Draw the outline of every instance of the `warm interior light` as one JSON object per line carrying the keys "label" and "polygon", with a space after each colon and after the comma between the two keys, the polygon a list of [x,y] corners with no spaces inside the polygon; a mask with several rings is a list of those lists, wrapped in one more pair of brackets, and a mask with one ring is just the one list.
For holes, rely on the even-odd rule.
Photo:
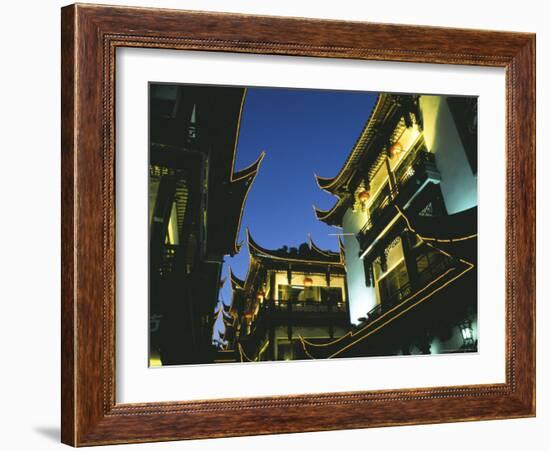
{"label": "warm interior light", "polygon": [[364,190],[360,192],[358,196],[359,201],[360,201],[364,203],[369,200],[370,195],[369,191],[365,190]]}
{"label": "warm interior light", "polygon": [[401,153],[403,150],[403,146],[399,143],[394,143],[389,149],[389,154],[392,158],[397,155]]}

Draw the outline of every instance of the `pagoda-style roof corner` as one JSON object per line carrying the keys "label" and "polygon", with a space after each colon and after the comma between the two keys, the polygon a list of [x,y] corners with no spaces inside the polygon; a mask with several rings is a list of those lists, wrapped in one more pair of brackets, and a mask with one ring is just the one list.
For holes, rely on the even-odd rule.
{"label": "pagoda-style roof corner", "polygon": [[318,186],[322,189],[336,196],[338,200],[331,209],[325,211],[314,208],[316,218],[330,226],[342,227],[343,216],[353,200],[353,192],[360,181],[371,178],[383,160],[385,151],[388,141],[396,129],[403,120],[408,128],[406,117],[408,119],[412,113],[418,122],[417,112],[412,104],[399,95],[381,93],[377,97],[376,102],[365,125],[343,165],[336,176],[332,178],[326,178],[315,175]]}
{"label": "pagoda-style roof corner", "polygon": [[258,173],[262,161],[266,153],[262,151],[255,162],[249,166],[239,171],[233,173],[230,182],[230,186],[228,192],[234,195],[236,200],[240,207],[239,209],[225,210],[225,216],[227,224],[235,224],[234,239],[231,251],[228,253],[232,256],[239,254],[242,244],[238,242],[238,238],[244,209],[250,189]]}
{"label": "pagoda-style roof corner", "polygon": [[321,210],[314,206],[313,205],[314,212],[316,219],[325,223],[330,226],[342,227],[343,216],[345,212],[347,203],[345,202],[346,198],[340,198],[334,205],[331,209],[327,210]]}
{"label": "pagoda-style roof corner", "polygon": [[343,193],[340,191],[345,190],[345,185],[349,178],[350,173],[352,172],[356,162],[361,156],[364,150],[365,145],[370,141],[376,132],[377,118],[384,115],[385,111],[389,105],[389,97],[383,94],[379,94],[376,102],[371,114],[346,160],[337,175],[331,178],[325,178],[316,176],[317,182],[320,188],[340,197]]}
{"label": "pagoda-style roof corner", "polygon": [[232,183],[247,179],[254,178],[257,174],[260,166],[267,152],[262,151],[256,160],[251,164],[249,166],[238,171],[234,171],[232,175],[231,181]]}
{"label": "pagoda-style roof corner", "polygon": [[377,96],[376,102],[364,127],[358,137],[351,151],[337,174],[331,178],[326,178],[316,175],[317,184],[322,189],[340,198],[349,196],[358,167],[371,168],[377,167],[380,156],[384,149],[384,144],[388,134],[391,133],[402,117],[408,117],[406,113],[410,112],[410,108],[404,106],[402,96],[382,93]]}
{"label": "pagoda-style roof corner", "polygon": [[330,189],[330,186],[334,183],[335,177],[329,178],[322,177],[317,174],[313,173],[317,184],[319,188],[328,192],[332,194],[333,193]]}
{"label": "pagoda-style roof corner", "polygon": [[249,228],[247,227],[246,229],[247,241],[249,252],[251,256],[254,255],[268,255],[271,253],[266,249],[262,248],[260,245],[255,242],[251,235]]}
{"label": "pagoda-style roof corner", "polygon": [[237,289],[244,289],[245,283],[245,281],[237,277],[233,272],[231,267],[229,267],[229,269],[231,284],[232,290],[234,291]]}
{"label": "pagoda-style roof corner", "polygon": [[342,264],[340,252],[336,252],[322,249],[315,245],[309,237],[309,244],[303,243],[307,246],[302,245],[298,247],[289,249],[285,246],[279,249],[271,250],[265,248],[256,243],[251,236],[250,232],[247,228],[247,238],[250,255],[254,258],[265,259],[274,261],[294,263],[325,264],[338,265]]}
{"label": "pagoda-style roof corner", "polygon": [[239,253],[240,253],[241,250],[244,243],[242,242],[244,241],[237,242],[235,239],[235,255]]}
{"label": "pagoda-style roof corner", "polygon": [[324,221],[324,220],[330,212],[330,210],[321,210],[314,205],[313,206],[313,210],[316,217],[316,219],[321,220],[319,221]]}
{"label": "pagoda-style roof corner", "polygon": [[320,247],[316,245],[311,236],[311,234],[308,234],[309,245],[310,249],[313,254],[317,254],[321,257],[334,258],[340,255],[338,254],[340,253],[334,251],[326,250],[321,249]]}

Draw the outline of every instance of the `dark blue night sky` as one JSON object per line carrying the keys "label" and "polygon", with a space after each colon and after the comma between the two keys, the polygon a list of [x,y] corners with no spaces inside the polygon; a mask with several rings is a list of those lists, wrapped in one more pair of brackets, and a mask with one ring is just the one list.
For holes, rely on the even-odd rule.
{"label": "dark blue night sky", "polygon": [[[248,269],[249,257],[246,242],[246,227],[250,229],[252,237],[262,246],[275,249],[284,246],[297,246],[306,241],[310,232],[314,242],[322,248],[338,250],[337,237],[329,234],[338,233],[338,229],[329,227],[315,218],[312,204],[327,210],[337,199],[320,189],[315,180],[314,173],[327,177],[334,176],[343,164],[369,116],[376,99],[376,94],[344,91],[308,90],[269,88],[249,88],[246,95],[242,116],[235,166],[235,171],[249,166],[264,149],[266,155],[248,195],[242,219],[239,240],[243,242],[241,252],[235,257],[226,259],[222,275],[227,278],[229,265],[239,278],[245,278]],[[221,293],[222,301],[228,305],[231,301],[231,287],[228,279]]]}

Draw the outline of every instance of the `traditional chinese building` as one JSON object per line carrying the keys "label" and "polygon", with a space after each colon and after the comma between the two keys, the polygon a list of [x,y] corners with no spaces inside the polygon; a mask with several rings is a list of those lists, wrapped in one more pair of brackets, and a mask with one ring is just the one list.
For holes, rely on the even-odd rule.
{"label": "traditional chinese building", "polygon": [[303,340],[304,352],[315,358],[477,351],[477,99],[468,97],[420,96],[380,94],[369,119],[340,171],[332,178],[317,177],[319,187],[338,198],[333,207],[327,211],[316,210],[317,218],[329,225],[341,228],[344,241],[350,321],[356,326],[342,338],[322,347],[311,341]]}
{"label": "traditional chinese building", "polygon": [[235,319],[233,330],[228,329],[238,361],[293,360],[306,358],[302,344],[303,339],[319,344],[338,339],[350,329],[347,307],[346,276],[342,251],[336,252],[319,249],[311,239],[297,248],[269,250],[256,243],[248,232],[248,247],[250,255],[249,269],[245,280],[241,280],[231,273],[233,296],[231,313]]}
{"label": "traditional chinese building", "polygon": [[246,90],[239,88],[151,84],[150,89],[149,234],[150,244],[150,348],[151,364],[168,365],[190,363],[205,363],[213,360],[212,333],[213,318],[220,285],[220,273],[225,255],[234,256],[240,249],[236,241],[246,197],[260,165],[263,154],[251,166],[235,172],[234,163],[241,111]]}

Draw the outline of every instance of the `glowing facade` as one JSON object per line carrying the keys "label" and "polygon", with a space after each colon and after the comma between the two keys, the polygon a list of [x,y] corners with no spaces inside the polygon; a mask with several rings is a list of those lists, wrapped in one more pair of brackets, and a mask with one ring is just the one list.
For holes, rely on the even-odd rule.
{"label": "glowing facade", "polygon": [[350,330],[347,309],[348,301],[342,252],[326,251],[318,248],[311,240],[298,248],[269,250],[262,247],[248,235],[248,246],[250,254],[250,264],[246,279],[241,280],[231,273],[233,296],[231,311],[235,322],[227,329],[236,361],[293,360],[307,358],[301,340],[306,339],[316,343],[323,343],[339,338]]}
{"label": "glowing facade", "polygon": [[337,200],[329,211],[316,210],[317,219],[341,228],[344,240],[350,320],[356,326],[346,336],[329,346],[304,343],[305,350],[315,358],[332,357],[473,351],[477,349],[477,271],[477,99],[464,97],[422,96],[381,94],[365,127],[340,171],[334,178],[317,177],[319,187],[336,196]]}

